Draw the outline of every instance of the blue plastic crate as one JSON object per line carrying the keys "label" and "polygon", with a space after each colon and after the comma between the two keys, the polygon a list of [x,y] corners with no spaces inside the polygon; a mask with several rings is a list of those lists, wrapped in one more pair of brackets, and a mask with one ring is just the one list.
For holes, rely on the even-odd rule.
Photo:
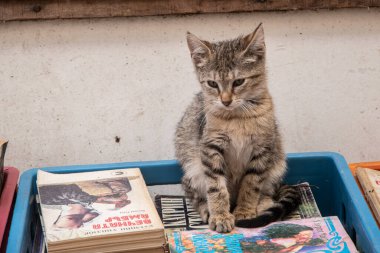
{"label": "blue plastic crate", "polygon": [[[359,251],[367,253],[380,252],[380,231],[365,201],[360,192],[344,158],[336,153],[323,152],[319,153],[301,153],[288,155],[288,165],[289,171],[286,178],[286,182],[292,184],[299,182],[306,181],[313,185],[312,189],[322,215],[327,216],[335,215],[339,217],[346,230],[356,244]],[[10,233],[7,249],[7,253],[24,253],[30,251],[31,239],[38,217],[35,210],[36,176],[37,169],[32,169],[23,173],[20,179],[18,193]],[[132,162],[112,164],[56,167],[44,168],[44,170],[59,173],[67,173],[136,167],[140,167],[145,180],[148,185],[172,184],[179,184],[182,173],[179,164],[175,161],[154,161],[152,162]]]}

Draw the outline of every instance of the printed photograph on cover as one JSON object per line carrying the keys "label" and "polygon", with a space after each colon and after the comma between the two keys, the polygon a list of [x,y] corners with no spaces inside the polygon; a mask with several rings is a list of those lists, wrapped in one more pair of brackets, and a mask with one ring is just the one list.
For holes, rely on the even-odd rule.
{"label": "printed photograph on cover", "polygon": [[71,229],[80,227],[99,216],[102,212],[116,210],[126,206],[132,202],[128,198],[128,194],[131,190],[131,185],[128,178],[119,178],[117,179],[110,179],[91,181],[84,181],[70,184],[52,185],[44,185],[39,188],[39,193],[41,197],[41,203],[47,208],[55,209],[59,208],[60,212],[51,226],[57,229]]}
{"label": "printed photograph on cover", "polygon": [[176,232],[169,236],[168,240],[170,251],[174,253],[217,252],[245,253],[252,252],[279,253],[291,252],[293,253],[297,252],[301,253],[312,252],[357,252],[353,244],[336,217],[330,217],[326,218],[317,218],[273,223],[263,228],[249,229],[236,228],[230,233],[226,234],[222,234],[209,230],[199,230]]}
{"label": "printed photograph on cover", "polygon": [[[159,229],[162,225],[156,212],[152,208],[154,206],[147,192],[141,173],[133,170],[117,171],[117,176],[103,177],[100,173],[106,175],[111,172],[94,172],[88,176],[93,177],[97,176],[99,178],[84,181],[85,175],[81,175],[81,180],[75,181],[75,178],[70,178],[66,175],[62,175],[62,184],[58,179],[61,175],[43,172],[40,172],[44,181],[40,180],[38,187],[43,221],[48,242],[53,242],[87,237],[129,232],[147,231],[153,229]],[[54,183],[48,184],[50,178],[54,179]]]}

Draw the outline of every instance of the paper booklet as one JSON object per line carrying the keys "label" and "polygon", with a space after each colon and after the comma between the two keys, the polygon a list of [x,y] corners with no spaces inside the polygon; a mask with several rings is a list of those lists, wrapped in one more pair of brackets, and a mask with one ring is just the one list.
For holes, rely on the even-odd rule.
{"label": "paper booklet", "polygon": [[[191,203],[191,201],[183,196],[167,195],[155,195],[155,201],[157,210],[164,225],[167,234],[176,231],[200,229],[204,229],[209,228],[207,224],[202,222],[202,220],[198,212],[194,208]],[[317,217],[322,217],[316,203],[310,187],[308,183],[302,183],[297,185],[296,185],[301,197],[301,203],[298,208],[298,209],[285,218],[285,220],[294,219],[301,219]]]}
{"label": "paper booklet", "polygon": [[109,237],[114,239],[129,234],[116,243],[126,242],[142,238],[146,238],[150,235],[158,241],[162,239],[165,243],[163,225],[150,197],[141,173],[139,169],[118,169],[92,172],[65,174],[54,174],[39,170],[37,178],[37,184],[41,205],[42,217],[48,246],[71,240],[75,241],[79,240],[88,241],[92,244],[98,242],[96,238]]}
{"label": "paper booklet", "polygon": [[321,214],[314,198],[314,196],[310,187],[309,183],[305,182],[295,185],[301,197],[301,202],[298,208],[292,213],[283,220],[287,220],[296,219],[301,219],[317,217],[321,217]]}
{"label": "paper booklet", "polygon": [[356,171],[357,178],[359,182],[362,187],[365,197],[371,208],[376,220],[380,225],[380,170],[376,170],[367,168],[363,168],[359,167]]}
{"label": "paper booklet", "polygon": [[171,253],[206,253],[217,252],[246,253],[251,252],[260,253],[297,252],[320,252],[328,253],[339,252],[358,252],[350,238],[337,217],[320,217],[316,218],[276,222],[264,227],[252,229],[235,228],[232,232],[224,234],[209,230],[200,230],[178,231],[168,235],[169,248]]}

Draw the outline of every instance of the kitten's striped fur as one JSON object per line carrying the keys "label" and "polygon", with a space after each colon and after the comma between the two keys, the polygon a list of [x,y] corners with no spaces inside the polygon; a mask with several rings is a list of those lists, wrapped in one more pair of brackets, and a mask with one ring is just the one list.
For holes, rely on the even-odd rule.
{"label": "kitten's striped fur", "polygon": [[274,114],[272,99],[267,89],[265,65],[265,46],[263,29],[261,23],[252,34],[232,40],[213,43],[203,41],[188,32],[187,39],[192,58],[202,90],[187,109],[177,128],[175,141],[176,155],[184,170],[182,183],[186,193],[200,213],[203,220],[209,222],[210,228],[220,232],[230,232],[235,224],[244,227],[261,226],[284,216],[296,207],[299,197],[296,191],[288,186],[280,186],[286,170],[285,158]]}

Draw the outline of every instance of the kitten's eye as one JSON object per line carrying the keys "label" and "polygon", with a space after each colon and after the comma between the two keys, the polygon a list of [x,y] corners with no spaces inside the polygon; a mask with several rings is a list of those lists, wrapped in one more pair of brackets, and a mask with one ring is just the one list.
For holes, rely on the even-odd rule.
{"label": "kitten's eye", "polygon": [[214,81],[207,81],[207,83],[210,87],[214,88],[218,88],[218,84]]}
{"label": "kitten's eye", "polygon": [[245,79],[237,79],[233,82],[233,86],[236,87],[242,85],[245,81]]}

